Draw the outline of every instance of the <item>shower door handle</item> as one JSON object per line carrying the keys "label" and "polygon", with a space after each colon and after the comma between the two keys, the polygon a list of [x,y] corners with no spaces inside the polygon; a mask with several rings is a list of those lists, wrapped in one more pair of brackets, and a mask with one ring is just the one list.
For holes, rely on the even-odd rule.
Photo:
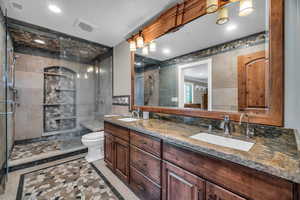
{"label": "shower door handle", "polygon": [[0,115],[12,115],[14,113],[12,112],[0,112]]}

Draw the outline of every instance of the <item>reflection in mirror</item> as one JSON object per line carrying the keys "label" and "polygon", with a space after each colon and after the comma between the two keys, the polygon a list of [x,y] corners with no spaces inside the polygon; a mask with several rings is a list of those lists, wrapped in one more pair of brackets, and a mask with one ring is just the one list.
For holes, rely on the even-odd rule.
{"label": "reflection in mirror", "polygon": [[218,12],[203,16],[180,28],[180,29],[165,35],[155,40],[156,46],[156,51],[142,51],[142,49],[137,50],[135,56],[135,104],[138,106],[158,106],[197,109],[213,111],[239,112],[243,111],[261,113],[268,110],[269,102],[269,78],[268,43],[268,7],[267,0],[253,0],[253,4],[254,10],[246,16],[239,16],[239,3],[232,3],[227,6],[229,17],[229,22],[221,25],[216,23],[218,16]]}

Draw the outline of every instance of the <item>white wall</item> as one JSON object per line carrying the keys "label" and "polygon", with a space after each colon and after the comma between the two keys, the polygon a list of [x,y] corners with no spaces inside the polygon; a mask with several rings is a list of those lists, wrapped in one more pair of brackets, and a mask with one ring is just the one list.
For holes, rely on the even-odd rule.
{"label": "white wall", "polygon": [[286,0],[285,3],[285,126],[291,128],[297,128],[300,130],[300,72],[300,19],[300,0]]}
{"label": "white wall", "polygon": [[114,96],[123,95],[130,95],[131,93],[131,71],[130,54],[129,45],[127,41],[123,41],[123,42],[114,47],[113,51],[114,55],[113,64],[113,94]]}

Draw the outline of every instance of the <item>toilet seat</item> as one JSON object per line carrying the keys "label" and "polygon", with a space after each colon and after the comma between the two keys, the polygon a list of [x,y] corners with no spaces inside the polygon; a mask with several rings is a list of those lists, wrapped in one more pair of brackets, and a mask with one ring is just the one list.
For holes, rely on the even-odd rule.
{"label": "toilet seat", "polygon": [[100,131],[102,132],[96,132],[87,134],[83,136],[82,137],[83,140],[99,140],[103,138],[104,138],[104,131]]}

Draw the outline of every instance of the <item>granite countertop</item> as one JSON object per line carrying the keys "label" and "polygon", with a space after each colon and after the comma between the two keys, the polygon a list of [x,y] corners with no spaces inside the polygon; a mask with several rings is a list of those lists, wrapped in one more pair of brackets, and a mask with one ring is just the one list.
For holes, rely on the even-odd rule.
{"label": "granite countertop", "polygon": [[[226,160],[260,171],[297,183],[300,183],[300,152],[298,151],[294,133],[290,132],[272,135],[266,135],[264,134],[255,136],[254,138],[248,139],[240,133],[234,133],[231,137],[248,141],[255,142],[255,145],[247,152],[241,151],[204,142],[190,138],[194,134],[202,132],[208,132],[208,129],[203,127],[184,124],[185,123],[176,123],[171,121],[155,119],[144,120],[140,120],[133,122],[124,122],[117,119],[121,117],[112,117],[108,118],[105,118],[104,121],[146,134],[163,139],[164,141],[182,146],[198,152],[203,153],[222,159]],[[213,134],[224,136],[224,134],[215,130]]]}
{"label": "granite countertop", "polygon": [[88,129],[94,132],[103,131],[104,129],[104,124],[103,120],[93,120],[89,121],[81,122],[80,125],[87,129]]}

